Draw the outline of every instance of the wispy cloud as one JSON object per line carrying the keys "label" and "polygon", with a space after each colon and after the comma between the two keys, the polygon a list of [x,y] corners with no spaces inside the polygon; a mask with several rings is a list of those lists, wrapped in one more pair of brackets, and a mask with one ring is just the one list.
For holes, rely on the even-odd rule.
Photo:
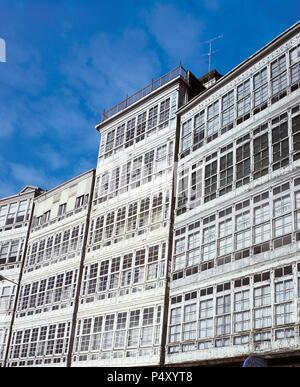
{"label": "wispy cloud", "polygon": [[157,4],[152,11],[146,14],[145,17],[146,24],[150,32],[154,37],[160,47],[164,50],[164,54],[168,56],[174,61],[180,61],[187,62],[199,52],[199,44],[204,25],[203,21],[200,20],[191,14],[178,9],[172,4]]}
{"label": "wispy cloud", "polygon": [[69,159],[65,157],[63,150],[59,149],[58,145],[56,147],[48,145],[41,145],[39,149],[38,149],[36,153],[37,157],[46,163],[47,163],[51,170],[60,170],[66,168],[69,164],[70,160],[67,160]]}
{"label": "wispy cloud", "polygon": [[160,63],[158,57],[150,47],[149,39],[147,35],[143,30],[136,28],[127,28],[123,33],[118,36],[113,36],[103,33],[94,36],[86,43],[76,43],[67,55],[61,66],[63,73],[67,78],[67,83],[69,87],[79,93],[84,100],[87,106],[95,112],[99,113],[101,108],[108,107],[117,102],[128,94],[132,93],[141,87],[160,72]]}
{"label": "wispy cloud", "polygon": [[57,184],[59,184],[59,180],[53,178],[49,176],[47,176],[44,170],[28,165],[24,165],[16,163],[9,163],[10,170],[13,177],[17,183],[25,185],[29,184],[39,186],[43,188],[50,188]]}

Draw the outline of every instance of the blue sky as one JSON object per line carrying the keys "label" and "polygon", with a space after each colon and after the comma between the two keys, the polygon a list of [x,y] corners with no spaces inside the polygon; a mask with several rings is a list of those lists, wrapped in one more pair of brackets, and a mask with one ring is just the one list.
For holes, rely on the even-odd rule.
{"label": "blue sky", "polygon": [[291,25],[298,21],[300,8],[298,0],[159,0],[112,0],[108,1],[90,0],[0,0],[0,37],[7,41],[7,64],[0,63],[0,197],[15,193],[27,184],[49,188],[96,165],[99,137],[94,128],[104,108],[110,107],[149,82],[152,78],[161,75],[181,63],[199,77],[207,71],[207,58],[203,55],[209,48],[201,42],[221,34],[225,37],[215,43],[214,49],[220,50],[213,58],[213,67],[224,74],[263,46]]}

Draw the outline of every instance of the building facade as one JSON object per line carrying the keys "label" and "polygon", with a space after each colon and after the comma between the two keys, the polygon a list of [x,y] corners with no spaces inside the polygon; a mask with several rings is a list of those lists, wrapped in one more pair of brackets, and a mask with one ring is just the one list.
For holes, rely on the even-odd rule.
{"label": "building facade", "polygon": [[76,297],[81,278],[81,265],[84,258],[84,242],[87,231],[88,214],[94,178],[94,170],[85,173],[39,196],[35,201],[32,225],[30,231],[19,295],[15,314],[7,366],[66,366],[68,362],[68,356],[72,339],[72,324],[76,307]]}
{"label": "building facade", "polygon": [[167,277],[170,254],[171,209],[173,194],[173,183],[177,125],[176,112],[201,85],[194,76],[180,66],[145,88],[128,100],[107,112],[97,128],[101,133],[101,142],[91,216],[91,222],[86,254],[83,283],[77,320],[76,339],[73,351],[73,366],[144,365],[157,365],[161,363],[163,355],[162,347]]}
{"label": "building facade", "polygon": [[33,199],[41,192],[37,187],[26,186],[19,194],[6,198],[0,199],[0,274],[1,278],[0,285],[0,367],[3,366],[11,324],[16,296],[17,288],[21,271],[24,252],[31,216],[33,203]]}
{"label": "building facade", "polygon": [[177,195],[170,296],[170,307],[166,364],[219,362],[225,364],[233,359],[253,354],[270,357],[299,352],[300,340],[299,324],[300,272],[300,98],[300,25],[298,24],[283,34],[221,79],[180,110],[180,143],[177,188]]}
{"label": "building facade", "polygon": [[[198,79],[180,66],[152,82],[134,95],[104,113],[97,129],[101,135],[97,167],[47,192],[41,193],[33,187],[28,187],[15,197],[0,200],[0,366],[118,366],[236,364],[251,353],[270,359],[299,357],[300,337],[300,31],[299,22],[223,77],[216,70]],[[34,197],[33,217],[30,223],[30,211]],[[2,281],[2,277],[17,283]]]}

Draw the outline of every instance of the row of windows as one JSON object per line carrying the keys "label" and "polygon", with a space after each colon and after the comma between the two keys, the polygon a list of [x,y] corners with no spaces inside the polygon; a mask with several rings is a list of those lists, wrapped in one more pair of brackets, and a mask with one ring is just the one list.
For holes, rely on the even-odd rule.
{"label": "row of windows", "polygon": [[121,166],[117,167],[110,172],[106,172],[97,178],[94,199],[101,203],[109,199],[117,196],[132,189],[152,181],[157,177],[161,177],[164,171],[173,165],[174,142],[172,141],[167,144],[145,153]]}
{"label": "row of windows", "polygon": [[88,244],[90,245],[96,245],[103,241],[107,241],[102,246],[107,246],[111,244],[111,239],[115,238],[113,243],[117,243],[125,238],[131,238],[137,235],[140,235],[149,230],[151,231],[161,227],[161,223],[169,219],[169,206],[170,202],[169,191],[165,193],[161,193],[153,195],[144,199],[140,200],[107,213],[91,221],[90,234]]}
{"label": "row of windows", "polygon": [[74,270],[51,277],[25,285],[21,287],[19,299],[18,298],[17,316],[23,317],[27,314],[40,313],[49,310],[58,310],[62,303],[65,307],[70,305],[75,296],[77,281],[78,270]]}
{"label": "row of windows", "polygon": [[153,134],[158,130],[165,128],[168,124],[170,116],[170,103],[171,99],[167,97],[167,99],[141,113],[136,117],[130,119],[125,123],[120,124],[118,127],[102,134],[100,153],[102,158],[107,158],[125,148],[125,149]]}
{"label": "row of windows", "polygon": [[12,265],[21,261],[23,252],[24,241],[23,239],[21,240],[11,240],[4,242],[0,243],[0,265]]}
{"label": "row of windows", "polygon": [[160,345],[161,315],[161,306],[156,307],[150,307],[100,316],[79,320],[77,324],[76,338],[75,342],[74,351],[76,353],[108,351],[118,350],[127,348],[151,347]]}
{"label": "row of windows", "polygon": [[122,366],[124,359],[133,361],[136,365],[140,358],[142,363],[145,363],[143,358],[147,358],[147,362],[152,362],[150,359],[155,356],[155,365],[157,362],[157,357],[160,352],[160,348],[156,346],[152,348],[150,347],[142,347],[138,349],[129,349],[125,350],[123,349],[111,351],[94,352],[90,353],[82,354],[72,357],[74,362],[79,362],[92,361],[102,365],[103,364],[109,366],[115,361],[120,361]]}
{"label": "row of windows", "polygon": [[[231,262],[231,253],[235,253],[235,259],[250,256],[250,248],[252,247],[251,254],[261,253],[260,245],[266,244],[263,251],[271,249],[269,241],[273,239],[275,248],[280,247],[285,244],[292,243],[292,233],[300,230],[300,191],[290,192],[290,183],[286,182],[270,191],[266,191],[232,207],[226,208],[175,232],[173,271],[191,268],[203,263],[213,261],[213,266]],[[195,270],[188,273],[190,275],[199,271]],[[227,260],[217,259],[226,256]],[[242,251],[244,255],[240,256]]]}
{"label": "row of windows", "polygon": [[205,168],[200,162],[184,169],[181,173],[178,180],[177,197],[177,216],[196,207],[234,190],[272,172],[289,165],[294,161],[300,159],[300,107],[298,106],[289,111],[271,119],[270,121],[256,128],[248,134],[238,138],[235,142],[228,145],[213,153],[205,159]]}
{"label": "row of windows", "polygon": [[95,294],[101,294],[100,299],[116,296],[115,290],[119,289],[120,296],[139,291],[141,285],[146,283],[145,290],[152,289],[157,284],[152,282],[165,278],[165,264],[166,246],[165,243],[161,245],[156,245],[137,250],[133,253],[129,253],[119,257],[109,259],[90,265],[85,268],[82,295],[88,297]]}
{"label": "row of windows", "polygon": [[239,86],[228,92],[221,98],[206,108],[201,111],[182,125],[181,142],[181,158],[192,152],[226,132],[242,122],[266,108],[271,104],[286,96],[289,90],[292,92],[300,87],[300,46],[294,48],[288,53],[282,55],[259,71],[247,80],[242,82]]}
{"label": "row of windows", "polygon": [[84,226],[85,225],[81,224],[50,236],[42,239],[29,245],[28,250],[26,264],[26,269],[28,270],[47,265],[50,263],[55,263],[59,259],[66,258],[70,254],[75,252],[81,249],[82,245],[84,230]]}
{"label": "row of windows", "polygon": [[[34,216],[32,224],[32,228],[37,228],[40,226],[46,225],[49,223],[52,211],[50,210],[49,210],[42,215],[38,217]],[[75,205],[75,211],[80,209],[88,203],[89,196],[88,194],[86,195],[82,195],[76,198]],[[69,216],[73,215],[73,211],[67,213],[67,203],[62,203],[64,204],[59,205],[57,214],[55,218],[55,219],[58,218],[62,219],[66,216],[64,215],[69,215]]]}
{"label": "row of windows", "polygon": [[15,224],[17,223],[21,223],[29,220],[30,216],[31,206],[32,201],[33,200],[29,199],[27,200],[23,200],[18,202],[14,202],[9,204],[4,205],[0,205],[0,228],[7,226],[11,227]]}
{"label": "row of windows", "polygon": [[[182,343],[168,346],[168,353],[170,355],[182,352],[190,352],[200,350],[202,351],[207,349],[210,350],[222,347],[228,347],[244,345],[250,346],[250,351],[258,351],[261,347],[264,352],[267,348],[271,350],[273,345],[276,345],[276,349],[289,347],[298,345],[300,333],[298,327],[291,327],[285,328],[264,329],[263,331],[255,333],[254,332],[248,333],[235,334],[234,336],[222,337],[214,339],[208,339],[195,342]],[[249,354],[249,346],[247,350]]]}
{"label": "row of windows", "polygon": [[275,269],[274,273],[266,272],[224,284],[215,286],[172,298],[169,322],[169,343],[193,340],[204,340],[208,338],[237,334],[254,330],[263,330],[267,328],[299,323],[296,299],[300,297],[300,276],[294,269],[294,276],[292,265]]}
{"label": "row of windows", "polygon": [[11,349],[10,350],[10,360],[15,359],[21,359],[41,357],[49,357],[66,355],[68,351],[69,338],[70,334],[70,322],[66,323],[59,323],[50,325],[27,329],[16,331],[13,333]]}

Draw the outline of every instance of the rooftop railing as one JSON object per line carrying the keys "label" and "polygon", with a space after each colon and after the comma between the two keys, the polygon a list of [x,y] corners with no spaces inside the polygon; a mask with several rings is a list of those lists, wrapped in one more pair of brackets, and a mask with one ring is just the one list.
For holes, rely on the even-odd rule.
{"label": "rooftop railing", "polygon": [[166,74],[156,79],[153,79],[152,82],[131,96],[127,97],[121,102],[114,106],[108,110],[104,110],[101,119],[101,123],[116,114],[122,111],[139,100],[148,95],[155,90],[166,84],[172,80],[180,76],[187,81],[187,71],[180,65]]}

